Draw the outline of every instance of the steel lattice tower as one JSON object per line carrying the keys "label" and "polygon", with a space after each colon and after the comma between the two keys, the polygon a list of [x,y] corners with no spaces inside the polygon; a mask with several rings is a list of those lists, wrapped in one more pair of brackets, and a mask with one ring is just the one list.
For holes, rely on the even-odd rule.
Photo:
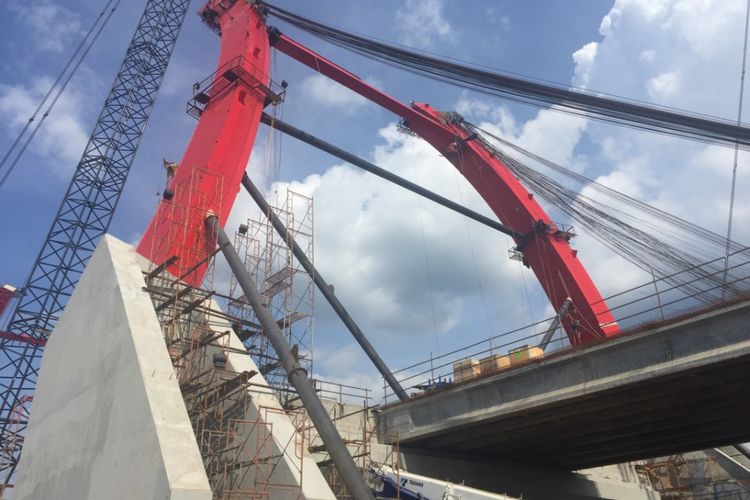
{"label": "steel lattice tower", "polygon": [[0,468],[3,478],[0,494],[9,486],[20,456],[25,432],[29,403],[34,390],[43,347],[94,250],[98,241],[107,231],[132,164],[191,0],[148,0],[143,14],[70,184],[8,324],[8,336],[0,341]]}

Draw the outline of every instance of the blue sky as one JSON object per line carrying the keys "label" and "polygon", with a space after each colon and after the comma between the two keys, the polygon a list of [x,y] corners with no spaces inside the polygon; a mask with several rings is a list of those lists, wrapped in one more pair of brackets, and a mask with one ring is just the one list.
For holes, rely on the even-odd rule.
{"label": "blue sky", "polygon": [[[262,130],[248,171],[271,195],[288,184],[316,198],[316,263],[391,365],[397,367],[542,318],[551,313],[532,274],[506,258],[510,240],[430,205],[287,138],[281,142],[279,164],[268,165],[269,131]],[[362,2],[333,1],[301,2],[277,0],[277,4],[299,14],[366,35],[500,70],[728,118],[736,116],[744,9],[742,0],[494,1],[448,2],[443,0]],[[589,176],[722,233],[725,229],[732,151],[613,127],[476,94],[417,77],[342,51],[271,19],[281,30],[402,100],[424,101],[444,110],[456,109],[537,153],[573,167]],[[3,242],[0,248],[0,282],[22,284],[54,214],[145,3],[141,0],[124,2],[44,128],[0,194]],[[423,143],[394,132],[395,117],[277,53],[272,60],[272,79],[290,83],[283,114],[286,121],[485,213],[487,208],[439,155]],[[8,0],[0,6],[1,47],[0,88],[0,149],[4,152],[105,1],[97,0]],[[220,41],[194,14],[202,3],[194,1],[110,232],[122,239],[135,243],[151,218],[162,181],[161,158],[179,160],[195,124],[183,111],[193,83],[212,73]],[[369,384],[372,371],[320,298],[316,320],[316,363],[322,376]],[[580,257],[606,295],[642,282],[646,277],[582,234],[576,241]],[[748,240],[748,178],[745,156],[741,154],[736,225],[739,237]],[[250,202],[241,194],[229,225],[237,224],[253,212]]]}

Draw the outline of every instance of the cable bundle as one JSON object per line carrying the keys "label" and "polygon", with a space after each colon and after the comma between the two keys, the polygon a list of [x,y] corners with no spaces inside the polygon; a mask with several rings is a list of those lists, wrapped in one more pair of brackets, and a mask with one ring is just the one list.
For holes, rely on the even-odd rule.
{"label": "cable bundle", "polygon": [[408,50],[361,36],[301,17],[283,9],[264,3],[271,15],[328,42],[365,56],[408,71],[460,87],[537,106],[551,106],[568,113],[645,130],[698,140],[739,146],[745,149],[750,148],[750,128],[720,118],[639,103],[579,89],[572,89],[523,78],[513,75],[493,72]]}
{"label": "cable bundle", "polygon": [[750,292],[750,248],[733,241],[729,242],[731,258],[726,268],[724,254],[727,242],[725,237],[628,196],[530,152],[468,122],[463,122],[462,126],[469,133],[477,133],[477,139],[513,173],[529,190],[568,217],[611,250],[645,271],[655,275],[706,302],[710,302]]}

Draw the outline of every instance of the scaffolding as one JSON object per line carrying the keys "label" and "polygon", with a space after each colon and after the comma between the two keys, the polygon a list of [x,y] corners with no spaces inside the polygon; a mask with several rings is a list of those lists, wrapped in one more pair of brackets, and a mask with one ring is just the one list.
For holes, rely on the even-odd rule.
{"label": "scaffolding", "polygon": [[[306,420],[303,412],[263,406],[252,409],[253,399],[269,389],[255,370],[237,371],[229,356],[249,356],[243,347],[231,341],[232,329],[230,325],[238,323],[243,327],[257,330],[257,325],[224,313],[216,301],[229,298],[218,294],[212,289],[190,287],[166,272],[163,265],[146,272],[146,290],[150,293],[170,356],[215,500],[250,500],[274,498],[301,498],[301,484],[291,480],[286,483],[275,479],[274,472],[280,460],[290,458],[300,481],[303,474]],[[292,421],[295,430],[289,442],[275,447],[271,413],[282,413]],[[213,272],[209,272],[205,282],[212,280]]]}
{"label": "scaffolding", "polygon": [[[182,281],[191,278],[191,275],[200,269],[197,276],[211,263],[212,251],[215,243],[207,240],[202,232],[197,233],[200,241],[189,241],[195,237],[195,227],[207,218],[212,213],[207,207],[221,207],[224,177],[221,175],[202,168],[191,169],[189,182],[173,187],[174,191],[170,191],[170,183],[174,170],[168,170],[166,183],[162,196],[162,206],[157,212],[155,223],[157,229],[167,226],[165,231],[158,230],[155,234],[162,235],[153,239],[149,255],[165,254],[172,251],[172,258],[162,264],[168,269],[172,276]],[[207,282],[204,278],[203,283],[204,288],[212,289],[212,281]],[[177,165],[164,161],[165,167],[174,165],[175,170]],[[150,263],[153,271],[157,263]],[[193,265],[187,265],[191,262],[198,263]]]}
{"label": "scaffolding", "polygon": [[[322,401],[360,471],[367,477],[370,483],[376,482],[385,465],[391,468],[400,476],[401,465],[398,436],[384,435],[378,431],[374,410],[378,406],[373,403],[370,389],[332,382],[315,380],[316,389],[321,396]],[[337,499],[346,499],[351,498],[314,426],[308,425],[305,429],[305,440],[308,444],[308,450],[313,456]]]}
{"label": "scaffolding", "polygon": [[682,500],[727,499],[742,499],[748,496],[748,485],[729,474],[715,458],[702,451],[684,453],[649,460],[642,464],[636,465],[637,470],[648,477],[652,487],[658,491],[663,499]]}
{"label": "scaffolding", "polygon": [[[230,304],[239,302],[216,292],[214,257],[219,249],[189,241],[190,225],[209,215],[204,207],[219,204],[223,178],[202,169],[194,169],[189,182],[169,193],[169,178],[163,195],[166,207],[158,224],[170,224],[163,238],[153,244],[172,250],[173,255],[162,263],[150,263],[145,272],[146,289],[151,297],[212,490],[215,500],[250,500],[274,498],[300,499],[307,423],[303,412],[258,405],[259,394],[271,392],[259,374],[264,373],[273,351],[266,343],[259,326],[246,314],[239,318],[218,303]],[[247,349],[231,337],[236,335],[246,342],[255,339],[263,348],[258,370],[236,370],[231,356],[249,356]],[[273,413],[282,413],[291,420],[294,430],[288,443],[274,444]],[[284,483],[274,471],[282,460],[295,471]],[[294,341],[308,352],[307,331],[302,329]],[[200,287],[185,283],[197,272],[202,274],[206,270]],[[311,237],[311,214],[300,227]],[[290,310],[294,295],[286,293],[286,302],[279,302]],[[276,280],[279,287],[293,277],[284,275]],[[232,310],[246,313],[245,308],[234,306]],[[294,208],[294,196],[290,195],[289,207]],[[179,262],[196,262],[188,268]],[[206,190],[205,185],[211,185],[214,189]],[[265,280],[273,276],[263,274]]]}
{"label": "scaffolding", "polygon": [[[188,223],[205,218],[208,213],[195,213],[207,204],[196,188],[199,179],[204,184],[207,173],[197,169],[195,177],[178,192],[165,192],[168,209],[185,213],[164,213],[164,224],[171,224],[163,240],[153,243],[171,249],[175,255],[159,265],[153,264],[145,271],[147,290],[151,296],[215,499],[235,500],[300,497],[305,454],[313,453],[338,498],[347,498],[346,490],[295,392],[288,382],[286,374],[233,275],[229,278],[229,294],[223,295],[215,291],[214,251],[207,246],[201,255],[189,254]],[[312,374],[314,287],[313,279],[296,261],[288,243],[278,236],[264,213],[249,220],[236,230],[234,245],[301,364]],[[372,453],[375,431],[369,390],[314,379],[315,390],[327,401],[332,418],[339,429],[354,428],[344,440],[363,474],[373,466]],[[309,259],[313,260],[313,206],[311,198],[288,189],[277,206],[272,208]],[[273,413],[291,419],[294,430],[287,443],[274,442]],[[284,458],[299,480],[286,483],[273,473]],[[231,356],[251,356],[257,370],[243,371],[234,369]],[[275,394],[281,407],[259,406],[255,394]],[[186,283],[195,271],[209,267],[200,288]],[[177,264],[187,257],[196,264],[189,268]],[[353,406],[350,401],[362,399],[362,407]],[[220,193],[221,179],[212,182]],[[180,209],[171,200],[181,198]]]}
{"label": "scaffolding", "polygon": [[[301,365],[311,374],[313,369],[313,330],[314,286],[312,278],[295,259],[288,243],[279,237],[265,214],[259,214],[258,218],[248,220],[235,231],[234,245],[271,311],[296,354]],[[289,230],[289,234],[304,251],[308,258],[313,261],[314,252],[313,229],[313,203],[311,198],[288,189],[279,207],[271,207]],[[286,374],[270,344],[260,330],[241,331],[241,339],[258,364],[260,371],[272,387],[276,389],[278,397],[284,407],[289,407],[295,397],[289,386]],[[239,289],[236,279],[232,275],[230,283],[230,297],[236,297],[228,302],[228,312],[234,316],[255,323],[254,313]]]}

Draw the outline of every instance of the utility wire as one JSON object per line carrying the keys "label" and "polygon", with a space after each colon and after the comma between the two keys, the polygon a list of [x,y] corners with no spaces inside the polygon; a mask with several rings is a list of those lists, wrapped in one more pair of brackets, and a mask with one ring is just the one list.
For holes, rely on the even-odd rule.
{"label": "utility wire", "polygon": [[[728,219],[726,243],[725,256],[725,269],[723,281],[726,282],[729,265],[729,258],[731,242],[733,219],[738,159],[739,151],[739,144],[735,144],[734,153],[732,177],[730,193],[730,201]],[[748,0],[746,7],[746,12],[744,38],[741,75],[740,76],[740,86],[738,103],[737,124],[741,124],[743,106],[744,90],[748,42],[748,33],[750,25],[750,0]]]}
{"label": "utility wire", "polygon": [[423,54],[378,41],[307,19],[280,8],[264,3],[272,15],[325,41],[375,60],[433,79],[461,87],[537,106],[552,106],[555,110],[648,131],[663,133],[685,138],[728,145],[738,145],[744,149],[750,149],[750,128],[719,118],[640,103],[582,89],[572,89],[557,85],[551,85],[505,73],[494,72]]}
{"label": "utility wire", "polygon": [[[8,164],[7,168],[0,181],[0,189],[1,189],[37,133],[47,118],[72,78],[99,37],[102,31],[119,5],[122,0],[108,0],[104,7],[65,65],[37,107],[0,162],[0,170]],[[10,164],[7,163],[14,151],[21,142],[39,113],[53,94],[52,100],[40,119],[28,135]]]}

